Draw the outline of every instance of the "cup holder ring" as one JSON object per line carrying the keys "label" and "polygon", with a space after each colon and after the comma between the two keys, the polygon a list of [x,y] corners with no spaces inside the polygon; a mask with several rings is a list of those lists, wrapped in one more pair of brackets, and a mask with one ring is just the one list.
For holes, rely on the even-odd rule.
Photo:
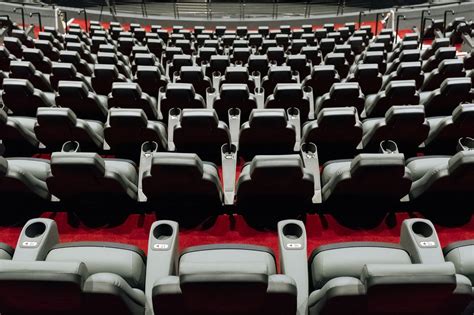
{"label": "cup holder ring", "polygon": [[164,223],[165,224],[160,224],[156,226],[153,230],[153,236],[156,240],[163,241],[167,240],[173,236],[174,232],[174,230],[172,226],[168,224]]}
{"label": "cup holder ring", "polygon": [[44,233],[46,230],[46,225],[42,222],[35,222],[26,227],[25,231],[25,235],[29,238],[35,238],[39,237],[44,234]]}
{"label": "cup holder ring", "polygon": [[295,223],[289,223],[285,225],[284,225],[282,230],[284,237],[293,241],[296,240],[300,239],[303,235],[303,230],[300,225],[299,225]]}
{"label": "cup holder ring", "polygon": [[428,224],[426,222],[420,221],[416,221],[418,222],[413,223],[411,227],[412,230],[414,234],[422,238],[430,238],[432,235],[433,237],[434,232],[433,228]]}

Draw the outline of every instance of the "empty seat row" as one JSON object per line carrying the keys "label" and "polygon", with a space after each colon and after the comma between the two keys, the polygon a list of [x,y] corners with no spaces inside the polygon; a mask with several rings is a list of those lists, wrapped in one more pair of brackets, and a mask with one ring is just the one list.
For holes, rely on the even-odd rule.
{"label": "empty seat row", "polygon": [[[306,229],[301,221],[285,220],[278,223],[278,243],[282,272],[278,272],[275,252],[267,247],[244,244],[218,244],[195,246],[179,251],[179,225],[172,221],[158,221],[152,224],[149,234],[148,256],[137,246],[107,242],[59,242],[59,234],[55,221],[48,219],[34,219],[27,222],[20,234],[16,250],[2,243],[0,267],[0,308],[2,312],[28,314],[38,313],[71,314],[112,312],[116,314],[257,314],[266,313],[288,315],[307,313],[314,315],[325,314],[342,314],[349,310],[356,315],[371,314],[459,314],[472,308],[472,273],[470,268],[473,243],[469,240],[451,244],[442,250],[435,228],[430,221],[422,219],[407,219],[402,224],[399,243],[357,242],[328,244],[314,249],[308,260]],[[28,297],[29,303],[21,302]],[[209,295],[214,298],[210,304]]]}

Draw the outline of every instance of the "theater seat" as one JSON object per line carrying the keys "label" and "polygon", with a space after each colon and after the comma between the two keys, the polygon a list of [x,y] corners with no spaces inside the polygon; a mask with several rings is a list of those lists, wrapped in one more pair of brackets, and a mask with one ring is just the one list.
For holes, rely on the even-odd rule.
{"label": "theater seat", "polygon": [[439,64],[438,68],[429,73],[425,75],[425,79],[423,84],[420,91],[431,91],[438,88],[445,79],[450,78],[461,77],[465,77],[466,74],[462,60],[458,59],[450,59],[448,60],[444,60]]}
{"label": "theater seat", "polygon": [[51,157],[51,170],[46,180],[48,187],[52,194],[59,198],[63,204],[67,204],[72,209],[90,209],[97,206],[99,210],[105,211],[110,209],[116,212],[120,209],[130,209],[130,205],[136,201],[138,188],[137,189],[138,180],[137,167],[132,161],[128,160],[101,158],[97,153],[79,152],[54,152]]}
{"label": "theater seat", "polygon": [[[74,242],[57,244],[48,249],[43,260],[37,261],[12,261],[8,264],[0,260],[0,291],[3,297],[9,295],[12,299],[0,298],[0,308],[8,313],[17,314],[31,314],[35,313],[48,314],[79,314],[84,313],[97,314],[105,312],[111,312],[122,315],[143,315],[145,311],[146,298],[144,292],[146,264],[146,255],[142,250],[135,246],[118,243],[98,242]],[[42,303],[43,299],[55,296],[56,303]],[[21,303],[29,294],[31,303]]]}
{"label": "theater seat", "polygon": [[472,86],[471,79],[467,77],[463,78],[447,78],[437,89],[430,92],[424,92],[420,93],[420,103],[424,105],[427,116],[437,116],[448,115],[460,104],[466,102],[471,102],[473,99],[470,91]]}
{"label": "theater seat", "polygon": [[102,149],[104,140],[103,131],[103,125],[100,121],[79,119],[70,108],[57,108],[39,107],[37,113],[37,121],[34,128],[35,133],[37,137],[46,147],[48,151],[59,151],[65,142],[72,141],[77,141],[83,149],[87,151],[98,152]]}
{"label": "theater seat", "polygon": [[39,142],[34,133],[34,126],[36,122],[36,119],[31,117],[15,116],[9,117],[3,109],[0,109],[0,138],[5,148],[4,156],[30,156],[37,151]]}
{"label": "theater seat", "polygon": [[[473,192],[474,182],[474,152],[470,151],[461,151],[453,156],[429,156],[419,157],[407,160],[407,167],[412,174],[413,182],[410,192],[410,199],[418,205],[429,210],[440,209],[448,205],[452,206],[456,206],[453,211],[471,210],[468,204]],[[453,213],[453,216],[457,214]]]}
{"label": "theater seat", "polygon": [[261,84],[261,86],[264,90],[265,94],[265,98],[269,96],[273,92],[275,88],[278,83],[297,83],[296,79],[293,78],[292,71],[289,66],[274,66],[269,69],[267,76],[263,77]]}
{"label": "theater seat", "polygon": [[198,66],[182,66],[179,73],[179,77],[176,81],[176,83],[188,83],[192,84],[196,92],[200,95],[205,99],[206,97],[206,92],[208,88],[212,87],[212,82],[208,77],[204,75],[202,68]]}
{"label": "theater seat", "polygon": [[392,106],[386,113],[384,118],[373,118],[364,120],[362,125],[363,129],[362,147],[364,151],[373,152],[378,152],[381,141],[390,140],[397,142],[400,152],[407,154],[414,154],[419,146],[424,142],[428,135],[431,126],[425,118],[425,108],[421,105],[409,105],[407,106]]}
{"label": "theater seat", "polygon": [[253,109],[257,108],[257,103],[255,95],[250,93],[247,84],[223,84],[220,88],[219,94],[214,101],[214,108],[218,115],[219,119],[225,122],[228,122],[228,113],[229,109],[236,108],[240,109],[241,116],[240,120],[242,123],[249,120],[250,113]]}
{"label": "theater seat", "polygon": [[340,77],[335,68],[334,65],[320,65],[318,66],[314,66],[310,75],[303,80],[303,86],[310,86],[313,90],[313,95],[315,99],[318,97],[323,95],[328,92],[333,84],[340,82]]}
{"label": "theater seat", "polygon": [[421,68],[421,62],[416,61],[414,62],[401,62],[398,66],[397,71],[393,72],[388,75],[384,76],[383,81],[384,81],[382,89],[385,89],[388,84],[393,81],[408,80],[415,80],[418,90],[422,85],[424,81],[424,74]]}
{"label": "theater seat", "polygon": [[36,116],[36,111],[38,107],[50,107],[54,106],[54,93],[46,93],[34,88],[32,84],[28,81],[23,79],[4,79],[3,86],[3,92],[2,97],[4,105],[8,107],[8,109],[12,111],[15,116],[25,116],[32,117]]}
{"label": "theater seat", "polygon": [[226,69],[224,77],[222,77],[219,83],[220,85],[227,84],[246,84],[250,92],[255,91],[255,82],[253,78],[249,76],[247,67],[237,66],[227,67]]}
{"label": "theater seat", "polygon": [[221,149],[222,145],[230,143],[230,132],[227,124],[219,120],[216,112],[212,109],[191,109],[187,108],[182,110],[179,123],[175,127],[173,133],[173,139],[177,152],[191,153],[195,153],[199,156],[201,160],[221,164]]}
{"label": "theater seat", "polygon": [[358,113],[362,113],[364,106],[365,99],[363,95],[357,82],[352,82],[350,83],[334,83],[330,89],[330,91],[322,96],[316,99],[315,107],[315,111],[316,115],[324,108],[330,108],[350,106],[357,109]]}
{"label": "theater seat", "polygon": [[[50,171],[50,163],[48,160],[35,158],[8,158],[0,157],[0,193],[3,203],[3,207],[10,210],[15,209],[23,213],[27,213],[33,210],[39,210],[43,211],[42,207],[44,207],[50,198],[50,194],[46,184],[46,180]],[[17,213],[6,211],[5,218],[15,215]]]}
{"label": "theater seat", "polygon": [[76,68],[72,64],[68,63],[57,63],[53,63],[52,74],[50,80],[52,87],[56,90],[58,89],[58,85],[59,81],[79,81],[84,83],[90,91],[94,91],[91,82],[91,78],[83,75],[77,72]]}
{"label": "theater seat", "polygon": [[23,59],[32,63],[35,67],[38,70],[45,74],[50,74],[52,69],[52,65],[51,60],[47,57],[45,57],[43,53],[40,49],[36,48],[25,48],[23,51]]}
{"label": "theater seat", "polygon": [[53,89],[49,81],[48,77],[36,69],[32,63],[28,61],[12,61],[10,64],[10,78],[15,79],[22,79],[27,80],[32,83],[35,88],[40,90],[44,92],[53,92]]}
{"label": "theater seat", "polygon": [[[153,286],[153,306],[155,314],[162,314],[166,315],[177,314],[189,315],[194,314],[207,314],[211,315],[224,314],[242,315],[246,314],[255,315],[265,313],[283,315],[296,314],[296,285],[293,279],[285,275],[277,274],[275,255],[269,248],[257,246],[234,244],[214,244],[187,248],[178,256],[174,257],[177,264],[177,273],[158,279]],[[210,304],[208,296],[213,296],[216,300]]]}
{"label": "theater seat", "polygon": [[170,80],[165,76],[161,74],[158,67],[154,66],[138,66],[135,75],[134,82],[138,83],[142,90],[144,92],[153,97],[158,98],[159,91],[162,87],[166,87]]}
{"label": "theater seat", "polygon": [[125,82],[126,83],[119,82],[115,82],[112,87],[112,91],[109,95],[108,100],[108,105],[109,109],[114,107],[121,108],[138,108],[143,110],[147,115],[148,119],[157,120],[158,116],[157,102],[155,98],[151,97],[147,94],[142,92],[141,88],[137,83]]}
{"label": "theater seat", "polygon": [[423,61],[423,66],[422,68],[424,72],[430,72],[438,68],[441,62],[445,60],[453,60],[457,58],[456,56],[457,52],[457,51],[455,47],[440,47],[435,53],[435,54],[425,61]]}
{"label": "theater seat", "polygon": [[168,147],[167,140],[167,132],[165,124],[158,121],[148,120],[145,112],[141,109],[129,108],[111,108],[109,118],[104,129],[105,140],[110,147],[112,152],[121,157],[129,158],[134,160],[138,160],[140,149],[143,143],[149,141],[157,142],[159,151],[166,151]]}
{"label": "theater seat", "polygon": [[112,90],[112,84],[115,82],[126,82],[127,80],[123,75],[119,73],[115,65],[101,64],[96,64],[94,68],[94,74],[91,79],[91,83],[94,90],[97,94],[103,95],[107,96]]}
{"label": "theater seat", "polygon": [[[309,314],[314,315],[328,314],[330,315],[345,314],[349,308],[351,313],[359,315],[372,314],[441,314],[445,315],[460,312],[468,302],[468,292],[469,280],[457,274],[453,264],[441,262],[435,263],[417,263],[415,257],[411,257],[410,249],[403,247],[399,244],[376,242],[349,242],[321,246],[313,251],[309,261],[310,282],[314,291],[310,295],[308,302]],[[414,226],[425,222],[414,222]],[[432,256],[438,256],[432,251]],[[401,242],[407,240],[402,238]]]}
{"label": "theater seat", "polygon": [[160,108],[162,116],[164,121],[167,121],[170,109],[174,108],[178,108],[182,109],[187,108],[205,108],[206,106],[205,102],[202,96],[198,94],[196,94],[193,85],[189,83],[169,83],[166,87],[166,91],[162,98],[160,102]]}
{"label": "theater seat", "polygon": [[430,126],[430,131],[428,137],[425,142],[426,151],[431,153],[440,154],[454,154],[456,151],[456,147],[460,138],[467,137],[474,137],[474,104],[461,104],[456,107],[451,116],[445,116],[428,118]]}
{"label": "theater seat", "polygon": [[209,217],[219,214],[222,206],[223,194],[216,164],[208,162],[203,162],[196,154],[188,153],[153,153],[151,168],[144,173],[142,182],[143,184],[143,191],[147,198],[147,203],[153,211],[156,211],[161,218],[173,219],[178,221],[185,226],[194,226],[202,222]]}
{"label": "theater seat", "polygon": [[341,160],[329,161],[324,165],[321,178],[323,202],[330,203],[338,206],[345,205],[360,204],[367,208],[378,207],[384,209],[395,205],[405,196],[409,193],[411,182],[411,178],[409,170],[405,166],[405,159],[403,154],[394,154],[359,154],[352,160]]}
{"label": "theater seat", "polygon": [[348,158],[353,156],[360,141],[362,136],[362,126],[358,116],[357,110],[353,107],[342,107],[338,108],[326,108],[321,110],[318,115],[316,120],[307,122],[303,127],[302,134],[302,142],[316,144],[320,161],[326,161],[330,159],[341,158]]}
{"label": "theater seat", "polygon": [[416,88],[416,82],[413,80],[403,80],[401,81],[393,81],[388,84],[385,90],[378,93],[366,96],[364,113],[360,116],[365,117],[383,117],[390,107],[396,105],[418,105],[421,100]]}
{"label": "theater seat", "polygon": [[289,154],[293,153],[296,139],[296,133],[295,128],[288,120],[287,114],[284,109],[255,109],[250,113],[249,121],[242,124],[239,137],[239,155],[243,157],[246,161],[252,160],[255,155],[268,155]]}
{"label": "theater seat", "polygon": [[300,120],[304,122],[313,117],[309,117],[310,113],[310,96],[304,93],[302,85],[298,83],[278,83],[275,88],[272,95],[267,98],[265,104],[265,108],[271,109],[276,108],[281,108],[286,111],[290,108],[297,108],[300,113]]}
{"label": "theater seat", "polygon": [[364,95],[374,94],[378,92],[382,86],[382,76],[379,71],[377,64],[358,64],[355,69],[353,73],[349,73],[346,82],[355,82],[359,83],[361,90]]}
{"label": "theater seat", "polygon": [[261,226],[274,227],[274,224],[282,218],[295,218],[307,212],[311,208],[311,204],[314,193],[314,179],[312,171],[305,168],[302,158],[296,155],[280,155],[274,156],[258,155],[253,158],[252,162],[248,163],[243,167],[236,185],[236,198],[238,213],[243,214],[249,224],[256,226]]}
{"label": "theater seat", "polygon": [[86,85],[84,82],[78,81],[60,81],[58,84],[58,93],[55,100],[57,105],[61,107],[70,108],[79,118],[83,119],[96,120],[104,122],[106,121],[108,112],[107,109],[107,97],[103,95],[98,95],[89,91]]}

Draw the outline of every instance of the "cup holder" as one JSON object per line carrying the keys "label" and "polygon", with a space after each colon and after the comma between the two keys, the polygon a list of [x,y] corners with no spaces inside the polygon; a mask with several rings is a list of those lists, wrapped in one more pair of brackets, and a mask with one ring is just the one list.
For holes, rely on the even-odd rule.
{"label": "cup holder", "polygon": [[303,235],[303,231],[301,227],[297,224],[293,223],[288,223],[290,224],[286,224],[283,228],[283,234],[286,238],[291,239],[293,240],[298,239]]}
{"label": "cup holder", "polygon": [[64,143],[62,147],[61,152],[78,152],[80,151],[80,147],[79,142],[75,141],[68,141]]}
{"label": "cup holder", "polygon": [[306,143],[303,143],[301,146],[301,151],[306,154],[310,154],[313,155],[317,153],[317,147],[314,143],[310,142]]}
{"label": "cup holder", "polygon": [[299,109],[295,107],[290,107],[292,108],[288,108],[287,113],[290,116],[298,116],[300,113]]}
{"label": "cup holder", "polygon": [[150,154],[158,151],[158,146],[157,142],[153,141],[147,141],[142,144],[142,149],[141,147],[142,152],[146,154]]}
{"label": "cup holder", "polygon": [[228,112],[231,118],[233,118],[239,116],[241,113],[239,108],[230,108]]}
{"label": "cup holder", "polygon": [[215,71],[212,73],[213,77],[220,77],[221,76],[221,72],[219,71]]}
{"label": "cup holder", "polygon": [[212,87],[208,87],[206,90],[207,93],[210,94],[214,94],[216,91],[216,89]]}
{"label": "cup holder", "polygon": [[258,94],[263,94],[264,92],[264,88],[260,87],[261,88],[255,88],[255,93]]}
{"label": "cup holder", "polygon": [[29,238],[36,238],[40,236],[44,233],[46,229],[46,225],[42,222],[36,222],[31,224],[26,228],[25,233],[25,235]]}
{"label": "cup holder", "polygon": [[180,116],[182,111],[181,109],[177,107],[174,107],[169,110],[169,116],[173,118],[176,118]]}
{"label": "cup holder", "polygon": [[261,75],[260,71],[253,71],[252,74],[252,76],[257,77],[259,77]]}
{"label": "cup holder", "polygon": [[313,90],[311,86],[304,86],[303,89],[304,92],[307,93],[311,93]]}
{"label": "cup holder", "polygon": [[229,143],[225,143],[227,144],[222,145],[221,149],[223,154],[227,156],[231,156],[237,152],[237,147],[234,145]]}
{"label": "cup holder", "polygon": [[153,231],[153,235],[156,240],[160,240],[161,241],[166,240],[173,236],[174,231],[172,226],[168,224],[161,224],[157,226],[156,226]]}
{"label": "cup holder", "polygon": [[394,141],[390,140],[385,140],[380,142],[380,149],[381,153],[388,154],[394,154],[399,153],[398,147],[396,143]]}
{"label": "cup holder", "polygon": [[468,137],[463,137],[458,140],[458,151],[469,151],[474,150],[474,138]]}
{"label": "cup holder", "polygon": [[416,235],[420,237],[427,238],[431,237],[433,234],[433,228],[428,224],[424,222],[419,221],[412,224],[412,230]]}
{"label": "cup holder", "polygon": [[166,88],[167,87],[163,86],[159,88],[159,93],[164,94],[166,93]]}

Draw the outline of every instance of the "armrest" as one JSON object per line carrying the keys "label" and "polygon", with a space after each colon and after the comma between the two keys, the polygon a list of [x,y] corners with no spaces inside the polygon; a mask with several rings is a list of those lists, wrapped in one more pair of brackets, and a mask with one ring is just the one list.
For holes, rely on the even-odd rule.
{"label": "armrest", "polygon": [[162,220],[153,223],[150,230],[148,246],[148,255],[147,262],[145,294],[149,304],[147,305],[152,305],[153,288],[155,283],[159,280],[165,277],[176,275],[177,269],[179,242],[178,236],[179,234],[179,227],[178,223],[173,221]]}
{"label": "armrest", "polygon": [[52,247],[59,243],[59,236],[57,226],[55,220],[39,218],[30,220],[26,223],[21,232],[12,260],[25,261],[39,261],[44,260]]}
{"label": "armrest", "polygon": [[419,264],[419,263],[426,264],[437,264],[444,263],[445,261],[441,246],[435,229],[433,225],[429,220],[423,219],[408,219],[403,222],[401,233],[400,243],[409,253],[414,263]]}
{"label": "armrest", "polygon": [[298,220],[286,220],[278,222],[279,249],[280,251],[280,267],[282,273],[290,277],[295,281],[297,289],[297,314],[302,315],[307,314],[308,292],[309,288],[308,281],[307,246],[306,231],[303,222]]}

